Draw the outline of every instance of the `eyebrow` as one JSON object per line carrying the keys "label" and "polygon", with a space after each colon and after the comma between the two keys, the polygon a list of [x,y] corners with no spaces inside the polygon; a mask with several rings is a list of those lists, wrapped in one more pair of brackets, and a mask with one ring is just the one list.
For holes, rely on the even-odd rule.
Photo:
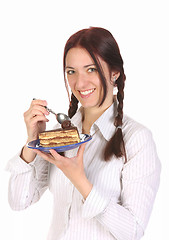
{"label": "eyebrow", "polygon": [[[87,64],[89,65],[85,65],[84,68],[86,68],[92,66],[96,66],[96,64]],[[76,68],[69,66],[64,67],[67,69],[67,68],[74,69]]]}
{"label": "eyebrow", "polygon": [[90,65],[85,65],[84,68],[86,68],[92,66],[96,66],[96,64],[88,64]]}

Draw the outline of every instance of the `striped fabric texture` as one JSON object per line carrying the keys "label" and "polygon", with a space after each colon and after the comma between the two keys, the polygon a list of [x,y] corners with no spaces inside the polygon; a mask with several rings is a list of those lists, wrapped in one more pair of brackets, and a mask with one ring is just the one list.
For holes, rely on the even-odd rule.
{"label": "striped fabric texture", "polygon": [[[47,240],[109,240],[138,240],[143,236],[152,210],[155,197],[159,187],[161,167],[157,154],[155,145],[151,133],[147,128],[128,117],[124,116],[123,124],[122,128],[126,150],[127,158],[127,163],[124,165],[124,158],[116,158],[114,155],[111,160],[106,163],[103,159],[103,152],[107,142],[114,133],[115,129],[114,124],[115,106],[113,103],[92,126],[90,133],[93,139],[87,143],[84,154],[84,167],[86,175],[89,180],[93,185],[92,190],[85,201],[82,196],[73,185],[57,167],[49,163],[37,156],[33,162],[29,164],[25,163],[20,157],[20,152],[8,162],[7,169],[11,174],[9,189],[9,202],[12,209],[17,210],[21,210],[26,208],[38,201],[48,187],[53,195],[53,217]],[[73,124],[78,127],[80,133],[82,130],[82,113],[80,108],[72,119]],[[66,151],[66,156],[71,157],[77,153],[77,149]]]}

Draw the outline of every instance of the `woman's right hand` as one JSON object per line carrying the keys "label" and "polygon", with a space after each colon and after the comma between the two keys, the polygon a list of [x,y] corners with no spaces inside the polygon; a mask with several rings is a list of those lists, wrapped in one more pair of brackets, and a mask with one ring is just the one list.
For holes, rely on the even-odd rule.
{"label": "woman's right hand", "polygon": [[[48,120],[45,115],[49,115],[49,113],[45,108],[46,105],[47,107],[47,102],[44,100],[33,100],[31,103],[30,107],[24,114],[24,118],[26,125],[28,137],[27,142],[37,139],[40,132],[44,131],[46,128],[46,122],[48,122]],[[22,150],[20,156],[26,163],[30,163],[31,162],[35,159],[36,155],[36,153],[35,153],[25,145]]]}
{"label": "woman's right hand", "polygon": [[31,103],[30,107],[24,114],[24,120],[26,125],[28,137],[28,141],[31,141],[37,139],[40,132],[45,131],[46,127],[46,122],[50,121],[46,118],[46,115],[49,115],[49,113],[45,108],[46,105],[47,107],[47,102],[44,100],[33,100]]}

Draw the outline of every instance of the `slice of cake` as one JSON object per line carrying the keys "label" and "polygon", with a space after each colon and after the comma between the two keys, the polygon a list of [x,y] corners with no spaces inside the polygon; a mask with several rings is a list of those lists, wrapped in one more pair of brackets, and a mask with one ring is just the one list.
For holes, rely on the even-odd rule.
{"label": "slice of cake", "polygon": [[45,131],[39,134],[40,146],[45,147],[55,147],[67,145],[74,144],[80,142],[80,138],[79,136],[78,129],[75,127],[74,127],[67,123],[63,123],[65,124],[62,124],[62,128],[59,128],[55,130]]}

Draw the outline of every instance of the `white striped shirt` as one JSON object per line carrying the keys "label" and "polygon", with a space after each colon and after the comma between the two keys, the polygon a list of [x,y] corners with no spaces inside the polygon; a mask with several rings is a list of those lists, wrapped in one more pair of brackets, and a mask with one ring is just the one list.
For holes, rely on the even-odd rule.
{"label": "white striped shirt", "polygon": [[[143,235],[149,219],[159,184],[161,166],[156,152],[156,148],[150,131],[145,127],[126,116],[124,116],[122,128],[128,161],[124,165],[124,157],[120,158],[112,157],[111,161],[105,162],[103,159],[103,152],[106,144],[113,134],[115,130],[114,123],[114,115],[115,107],[113,103],[91,127],[92,140],[87,143],[84,154],[84,165],[86,176],[93,185],[92,189],[85,202],[82,196],[78,191],[59,169],[55,166],[38,157],[31,163],[27,164],[19,157],[20,153],[9,161],[7,168],[11,173],[9,189],[9,202],[12,208],[16,210],[21,210],[26,208],[39,200],[44,192],[48,187],[53,195],[54,206],[52,221],[47,240],[111,240],[115,239],[122,240],[139,240]],[[73,124],[78,127],[80,133],[82,129],[82,117],[80,109],[72,119]],[[77,149],[66,151],[66,156],[71,157],[76,154]]]}

